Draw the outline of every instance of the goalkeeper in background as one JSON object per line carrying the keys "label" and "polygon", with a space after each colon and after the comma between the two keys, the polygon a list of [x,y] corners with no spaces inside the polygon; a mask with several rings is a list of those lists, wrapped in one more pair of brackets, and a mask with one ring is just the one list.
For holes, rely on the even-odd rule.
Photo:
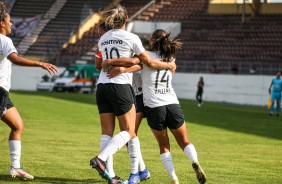
{"label": "goalkeeper in background", "polygon": [[271,115],[271,117],[274,113],[274,104],[276,100],[276,116],[279,116],[281,101],[282,82],[282,79],[280,77],[281,73],[279,71],[276,73],[276,77],[272,79],[271,84],[269,88],[269,94],[271,94],[271,105],[269,115]]}

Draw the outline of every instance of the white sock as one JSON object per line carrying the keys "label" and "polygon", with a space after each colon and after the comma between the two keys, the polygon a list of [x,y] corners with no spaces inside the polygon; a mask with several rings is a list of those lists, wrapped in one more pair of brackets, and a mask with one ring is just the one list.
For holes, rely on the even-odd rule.
{"label": "white sock", "polygon": [[[140,145],[140,150],[139,161],[139,171],[143,171],[146,167],[144,161],[142,157],[141,147]],[[140,144],[140,140],[139,143]],[[137,138],[138,138],[138,137],[137,136]]]}
{"label": "white sock", "polygon": [[198,162],[198,159],[196,150],[193,144],[190,144],[188,145],[184,148],[185,155],[186,154],[189,158],[193,163],[193,161]]}
{"label": "white sock", "polygon": [[178,177],[177,177],[175,172],[173,163],[172,158],[172,156],[170,152],[166,152],[168,153],[164,153],[160,155],[162,161],[166,169],[168,174],[169,174],[171,180],[178,180]]}
{"label": "white sock", "polygon": [[15,168],[20,168],[20,164],[21,152],[21,141],[19,140],[9,140],[10,157],[11,161],[11,166]]}
{"label": "white sock", "polygon": [[128,150],[130,158],[131,166],[131,173],[135,174],[138,173],[139,169],[138,170],[139,164],[139,157],[141,153],[140,148],[140,143],[138,137],[136,137],[134,138],[130,140],[129,139],[128,146]]}
{"label": "white sock", "polygon": [[[113,157],[111,154],[111,157],[110,155],[106,161],[108,163],[106,164],[106,168],[110,176],[113,177],[115,176],[115,173],[113,167]],[[102,136],[101,134],[100,143],[100,151],[103,151],[104,149],[112,138],[113,137],[104,134]]]}
{"label": "white sock", "polygon": [[[138,171],[142,171],[146,169],[146,167],[144,161],[142,157],[141,146],[140,147],[139,158]],[[134,138],[138,139],[140,145],[140,143],[139,138],[137,137]],[[127,150],[129,154],[128,146],[127,149]]]}
{"label": "white sock", "polygon": [[104,149],[98,156],[101,160],[105,161],[107,160],[109,156],[111,156],[121,149],[130,139],[130,135],[127,131],[123,131],[119,133],[112,138]]}

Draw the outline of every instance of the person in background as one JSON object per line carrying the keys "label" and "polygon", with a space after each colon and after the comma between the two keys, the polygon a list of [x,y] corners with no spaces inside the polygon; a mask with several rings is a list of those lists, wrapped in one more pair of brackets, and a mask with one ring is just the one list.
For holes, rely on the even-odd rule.
{"label": "person in background", "polygon": [[271,104],[269,114],[271,117],[274,113],[274,105],[276,101],[276,116],[279,116],[280,111],[281,99],[282,84],[281,73],[279,71],[276,73],[276,77],[272,79],[269,89],[269,94],[271,94]]}
{"label": "person in background", "polygon": [[198,107],[201,107],[202,103],[203,90],[204,86],[204,80],[202,76],[201,76],[197,84],[197,89],[196,98],[198,103]]}
{"label": "person in background", "polygon": [[13,44],[12,40],[8,36],[11,32],[11,28],[12,24],[11,22],[9,13],[6,12],[6,8],[4,3],[0,1],[0,116],[1,120],[9,126],[11,130],[9,137],[9,146],[11,163],[11,167],[9,171],[9,175],[14,178],[18,177],[24,180],[30,180],[34,179],[34,177],[21,168],[20,162],[21,156],[21,138],[24,128],[24,124],[22,119],[19,113],[16,108],[13,104],[9,97],[9,92],[11,85],[12,63],[21,66],[40,67],[46,70],[51,74],[54,74],[58,72],[58,68],[52,64],[26,59],[17,55],[17,51]]}

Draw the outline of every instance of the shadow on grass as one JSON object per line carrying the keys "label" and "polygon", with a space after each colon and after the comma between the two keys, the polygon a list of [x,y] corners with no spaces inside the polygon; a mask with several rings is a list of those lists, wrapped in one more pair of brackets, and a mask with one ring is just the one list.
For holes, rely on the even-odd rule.
{"label": "shadow on grass", "polygon": [[74,179],[63,178],[49,177],[42,177],[36,176],[34,180],[30,181],[21,180],[17,178],[11,178],[10,176],[6,175],[0,175],[0,183],[16,183],[20,182],[29,183],[36,183],[53,184],[72,184],[89,183],[105,183],[105,181],[103,181],[92,179],[86,179],[82,180]]}

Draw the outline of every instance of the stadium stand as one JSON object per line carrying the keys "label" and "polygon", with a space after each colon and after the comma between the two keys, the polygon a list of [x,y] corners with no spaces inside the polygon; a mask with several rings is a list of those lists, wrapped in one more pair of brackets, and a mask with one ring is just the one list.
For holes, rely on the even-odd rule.
{"label": "stadium stand", "polygon": [[[37,15],[45,14],[47,11],[55,1],[56,0],[47,0],[43,1],[33,0],[16,0],[11,11],[11,15],[14,17],[25,18],[29,17],[33,17]],[[16,47],[17,47],[20,42],[23,38],[21,37],[11,36],[13,37],[13,41]],[[36,8],[31,8],[33,7],[38,7]]]}
{"label": "stadium stand", "polygon": [[[76,32],[78,28],[88,15],[92,14],[93,12],[97,12],[112,2],[112,0],[95,1],[85,0],[76,1],[74,0],[67,0],[64,6],[56,17],[49,22],[39,36],[37,40],[28,50],[24,55],[30,56],[34,56],[52,59],[60,50],[63,44],[67,42],[71,35]],[[56,0],[45,0],[49,3],[49,7],[45,4],[39,4],[46,1],[26,0],[17,0],[11,13],[21,17],[26,17],[34,15],[38,13],[44,14],[51,6]],[[32,10],[32,6],[40,7],[37,9],[41,9],[41,7],[44,7],[44,11],[42,10],[38,10],[33,13],[25,13],[27,12],[18,10],[21,9]],[[57,64],[62,66],[70,64],[70,60],[66,59]],[[77,53],[74,48],[74,52],[69,59],[73,60],[73,56],[80,57],[74,54]],[[14,46],[17,46],[16,41]],[[55,59],[53,62],[57,62]],[[18,38],[13,38],[17,40]],[[20,40],[23,38],[19,38]],[[21,13],[14,13],[19,12]],[[85,45],[91,45],[90,44]]]}
{"label": "stadium stand", "polygon": [[[242,23],[240,14],[222,14],[216,15],[207,13],[209,0],[172,0],[157,11],[151,10],[144,11],[140,20],[161,21],[180,21],[182,24],[182,31],[179,37],[184,43],[182,50],[177,55],[178,71],[189,72],[239,73],[244,74],[254,73],[261,74],[272,74],[281,67],[281,63],[282,53],[278,50],[282,45],[281,39],[282,35],[281,32],[282,14],[260,14],[254,17],[247,15],[247,20]],[[146,15],[154,15],[149,17],[143,17]],[[146,12],[155,12],[151,14]]]}
{"label": "stadium stand", "polygon": [[[97,32],[98,24],[92,27],[86,32],[84,33],[83,37],[73,44],[69,44],[66,48],[61,49],[59,57],[60,62],[67,60],[67,62],[73,63],[77,60],[87,62],[93,62],[94,56],[95,56],[94,51],[95,51],[97,47],[98,37]],[[137,11],[151,1],[149,0],[140,0],[136,1],[124,0],[126,1],[121,1],[121,4],[126,7],[128,11],[128,15],[131,16]],[[110,4],[110,2],[107,3]]]}
{"label": "stadium stand", "polygon": [[127,10],[128,16],[131,17],[133,15],[148,3],[152,0],[133,0],[135,1],[129,0],[124,0],[119,3],[124,6]]}
{"label": "stadium stand", "polygon": [[[46,27],[44,31],[40,36],[38,40],[30,49],[26,55],[38,55],[42,54],[42,52],[46,53],[50,57],[55,56],[65,42],[67,42],[71,35],[76,32],[79,27],[84,19],[92,12],[97,12],[101,8],[103,8],[111,2],[110,0],[98,1],[80,0],[82,1],[68,0],[58,16],[49,23]],[[69,60],[76,59],[73,56],[78,57],[80,56],[72,54],[73,57],[66,58],[59,61],[59,65],[65,65],[71,64]],[[55,62],[58,63],[58,61]]]}
{"label": "stadium stand", "polygon": [[[280,49],[282,45],[282,14],[258,14],[254,17],[247,13],[245,23],[242,22],[242,15],[238,14],[208,14],[209,0],[156,0],[156,2],[142,12],[135,20],[166,22],[181,22],[182,26],[181,34],[178,36],[184,43],[183,47],[177,55],[177,59],[178,71],[183,72],[227,73],[252,74],[273,74],[277,70],[282,68],[281,64],[282,53]],[[96,47],[98,36],[96,33],[97,25],[93,25],[76,43],[68,44],[66,48],[62,49],[62,45],[67,42],[72,33],[76,32],[80,24],[90,11],[96,12],[101,8],[105,7],[110,4],[112,0],[99,1],[81,0],[83,1],[68,0],[58,15],[49,22],[34,44],[28,51],[26,55],[44,56],[53,59],[53,62],[61,66],[70,64],[76,60],[83,59],[88,61],[92,61],[93,51]],[[26,4],[30,2],[35,4],[40,2],[34,0],[18,0],[15,4],[12,10],[13,15],[25,17],[39,14],[38,10],[26,13],[18,9],[29,9]],[[133,15],[152,0],[123,0],[119,2],[127,8],[129,16]],[[43,3],[50,3],[43,6],[37,5],[43,8],[40,12],[46,12],[51,5],[56,0],[47,0]]]}

